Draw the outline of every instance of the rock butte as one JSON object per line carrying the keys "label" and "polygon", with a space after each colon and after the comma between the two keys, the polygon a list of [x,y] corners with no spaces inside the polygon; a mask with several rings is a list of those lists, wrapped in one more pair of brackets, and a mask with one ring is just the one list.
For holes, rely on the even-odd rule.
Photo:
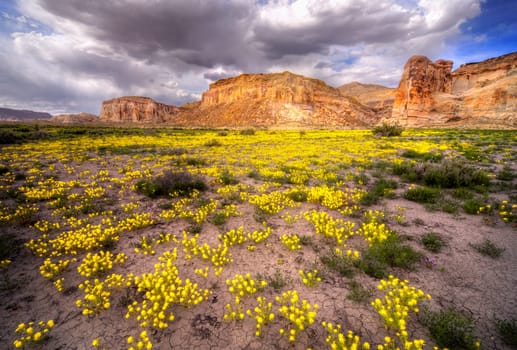
{"label": "rock butte", "polygon": [[148,97],[130,96],[121,97],[113,99],[103,102],[100,114],[100,119],[105,121],[118,122],[156,123],[163,123],[169,121],[172,116],[178,113],[180,109],[175,106],[159,103]]}
{"label": "rock butte", "polygon": [[247,127],[251,126],[270,127],[363,127],[386,123],[412,127],[431,126],[500,126],[517,127],[517,52],[480,62],[465,64],[452,72],[453,61],[444,60],[432,61],[423,56],[412,56],[406,64],[398,88],[394,89],[372,84],[350,83],[337,88],[330,87],[322,81],[287,72],[267,74],[243,74],[236,77],[219,80],[211,84],[209,90],[203,93],[202,100],[179,107],[163,104],[146,97],[122,97],[103,102],[100,117],[102,121],[116,122],[163,123],[180,126],[215,127]]}
{"label": "rock butte", "polygon": [[84,113],[72,114],[62,114],[53,116],[50,120],[54,122],[65,124],[86,123],[93,123],[99,120],[98,116],[92,114],[86,113],[82,112]]}

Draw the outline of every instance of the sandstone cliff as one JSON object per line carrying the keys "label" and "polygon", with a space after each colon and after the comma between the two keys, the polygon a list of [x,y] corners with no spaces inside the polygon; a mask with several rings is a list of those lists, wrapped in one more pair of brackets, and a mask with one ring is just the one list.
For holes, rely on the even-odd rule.
{"label": "sandstone cliff", "polygon": [[338,90],[327,85],[321,80],[308,78],[288,72],[269,74],[245,74],[232,78],[220,80],[210,85],[210,89],[203,94],[201,102],[190,106],[174,118],[176,123],[186,125],[209,126],[283,126],[287,127],[366,126],[376,122],[378,118],[373,110],[361,104],[354,99],[342,95]]}
{"label": "sandstone cliff", "polygon": [[172,117],[180,112],[180,108],[170,105],[159,103],[148,97],[127,96],[105,101],[103,102],[100,114],[100,121],[117,122],[130,122],[153,123],[163,123],[169,121]]}
{"label": "sandstone cliff", "polygon": [[391,116],[395,95],[396,89],[374,84],[364,84],[357,82],[352,82],[338,87],[338,89],[342,95],[355,98],[362,104],[372,108],[380,118]]}
{"label": "sandstone cliff", "polygon": [[472,126],[496,125],[507,126],[517,126],[517,52],[477,63],[464,64],[451,73],[452,62],[443,60],[432,62],[424,56],[413,56],[407,62],[396,94],[391,117],[383,120],[405,126],[461,125]]}
{"label": "sandstone cliff", "polygon": [[83,113],[73,114],[64,114],[56,115],[51,118],[51,121],[54,122],[65,124],[86,123],[90,123],[98,121],[99,119],[97,115],[81,112]]}

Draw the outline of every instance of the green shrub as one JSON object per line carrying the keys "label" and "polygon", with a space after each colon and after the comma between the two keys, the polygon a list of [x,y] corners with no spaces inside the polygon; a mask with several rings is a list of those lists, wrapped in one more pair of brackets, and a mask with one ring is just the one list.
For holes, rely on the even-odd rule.
{"label": "green shrub", "polygon": [[485,239],[483,242],[475,244],[470,244],[473,248],[481,254],[495,259],[496,258],[500,257],[505,250],[505,248],[501,248],[496,245],[491,241],[489,239]]}
{"label": "green shrub", "polygon": [[511,181],[516,177],[512,170],[509,166],[505,165],[497,174],[497,178],[498,180],[507,181]]}
{"label": "green shrub", "polygon": [[359,174],[354,175],[353,179],[356,184],[360,184],[363,185],[368,184],[369,180],[370,180],[368,176],[363,172],[362,172]]}
{"label": "green shrub", "polygon": [[386,240],[373,245],[363,253],[358,266],[367,274],[376,278],[382,278],[386,276],[388,267],[397,267],[407,269],[413,269],[416,263],[420,260],[422,255],[414,250],[412,247],[403,244],[401,239],[398,235],[393,234]]}
{"label": "green shrub", "polygon": [[465,188],[461,187],[456,189],[455,188],[452,192],[452,195],[454,198],[466,200],[464,199],[472,199],[474,196],[474,194],[469,190]]}
{"label": "green shrub", "polygon": [[462,348],[472,350],[477,349],[476,339],[473,333],[474,329],[472,322],[470,319],[455,309],[450,309],[443,311],[434,312],[424,309],[418,314],[421,322],[428,327],[432,337],[439,346],[455,349]]}
{"label": "green shrub", "polygon": [[204,146],[208,147],[212,147],[221,146],[222,144],[222,143],[215,139],[211,139],[213,140],[209,140],[204,143]]}
{"label": "green shrub", "polygon": [[21,139],[18,135],[10,131],[8,131],[0,130],[0,144],[11,144],[18,143]]}
{"label": "green shrub", "polygon": [[463,161],[455,159],[447,159],[439,163],[419,162],[420,163],[410,162],[403,162],[398,164],[394,164],[393,169],[393,174],[400,176],[407,181],[414,182],[418,182],[431,187],[450,188],[467,187],[486,186],[490,183],[488,175],[482,170]]}
{"label": "green shrub", "polygon": [[242,135],[255,135],[255,130],[253,129],[244,129],[246,130],[241,130],[240,133]]}
{"label": "green shrub", "polygon": [[239,182],[228,170],[224,170],[220,177],[220,179],[221,183],[225,185],[233,185],[238,183]]}
{"label": "green shrub", "polygon": [[297,202],[306,202],[308,196],[306,191],[302,190],[293,190],[288,193],[288,197],[294,201]]}
{"label": "green shrub", "polygon": [[272,275],[267,275],[257,274],[257,276],[256,280],[264,280],[268,283],[268,287],[269,287],[273,288],[275,292],[276,292],[280,291],[283,287],[287,285],[288,281],[287,280],[278,269],[276,269],[274,274]]}
{"label": "green shrub", "polygon": [[152,179],[142,179],[137,182],[135,187],[137,191],[146,195],[152,198],[171,195],[188,196],[195,190],[200,191],[205,191],[207,187],[204,181],[199,177],[194,176],[187,172],[177,172],[167,171],[161,175],[157,176]]}
{"label": "green shrub", "polygon": [[218,212],[214,214],[213,215],[210,221],[213,224],[217,226],[221,226],[225,224],[226,223],[228,218],[225,214],[224,212]]}
{"label": "green shrub", "polygon": [[382,124],[382,125],[374,127],[372,131],[372,133],[376,136],[389,137],[396,136],[400,136],[404,130],[402,126],[394,125]]}
{"label": "green shrub", "polygon": [[368,302],[373,295],[373,291],[370,289],[365,287],[356,281],[352,280],[348,285],[350,289],[350,293],[347,295],[347,299],[351,300],[357,303],[364,303]]}
{"label": "green shrub", "polygon": [[320,261],[330,270],[337,272],[342,276],[350,278],[355,274],[354,264],[353,260],[344,254],[338,254],[334,251],[330,250],[327,254],[320,257]]}
{"label": "green shrub", "polygon": [[436,203],[437,200],[440,194],[440,192],[438,189],[426,187],[417,187],[412,189],[408,189],[404,195],[407,200],[414,201],[420,203]]}
{"label": "green shrub", "polygon": [[485,205],[486,204],[482,201],[476,198],[471,198],[473,199],[467,199],[464,203],[463,207],[464,211],[468,214],[474,215],[478,214],[481,207]]}
{"label": "green shrub", "polygon": [[437,153],[427,152],[422,153],[412,150],[406,150],[400,155],[403,157],[413,159],[420,159],[425,161],[438,162],[442,160],[444,156],[440,153],[436,152]]}
{"label": "green shrub", "polygon": [[433,232],[429,232],[429,233],[424,234],[421,239],[421,242],[426,249],[432,252],[436,253],[440,252],[442,248],[446,246],[446,244],[441,237],[437,234]]}
{"label": "green shrub", "polygon": [[438,164],[429,164],[429,166],[424,169],[422,177],[423,183],[429,186],[447,188],[467,187],[479,185],[489,185],[489,180],[488,175],[481,169],[475,167],[463,162],[454,160],[448,160]]}
{"label": "green shrub", "polygon": [[388,180],[383,178],[378,178],[375,182],[373,186],[361,199],[361,204],[369,206],[377,203],[382,198],[389,196],[393,194],[393,190],[397,188],[398,186],[397,182],[392,180]]}
{"label": "green shrub", "polygon": [[496,325],[499,333],[505,344],[509,345],[516,349],[517,349],[517,319],[512,319],[510,320],[497,320]]}

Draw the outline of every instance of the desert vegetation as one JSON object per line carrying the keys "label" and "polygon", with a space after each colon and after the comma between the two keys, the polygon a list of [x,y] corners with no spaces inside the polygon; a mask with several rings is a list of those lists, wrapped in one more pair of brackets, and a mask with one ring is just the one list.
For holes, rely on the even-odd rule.
{"label": "desert vegetation", "polygon": [[250,348],[347,349],[501,348],[515,345],[516,235],[517,196],[516,183],[517,138],[512,131],[446,130],[403,130],[386,126],[373,130],[319,130],[305,131],[140,129],[11,125],[0,125],[0,294],[2,301],[0,341],[3,348],[50,349]]}

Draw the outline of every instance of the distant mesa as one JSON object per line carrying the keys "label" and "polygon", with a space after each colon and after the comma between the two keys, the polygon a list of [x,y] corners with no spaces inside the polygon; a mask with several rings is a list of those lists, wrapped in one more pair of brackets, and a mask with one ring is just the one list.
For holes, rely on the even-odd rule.
{"label": "distant mesa", "polygon": [[37,112],[29,110],[23,110],[4,108],[0,108],[0,121],[22,121],[35,120],[39,120],[43,119],[44,120],[51,119],[52,115],[48,113],[42,112]]}
{"label": "distant mesa", "polygon": [[99,121],[99,120],[98,116],[93,114],[87,113],[81,112],[83,113],[73,114],[64,114],[56,115],[51,118],[51,121],[54,122],[64,124],[71,124],[94,123]]}

